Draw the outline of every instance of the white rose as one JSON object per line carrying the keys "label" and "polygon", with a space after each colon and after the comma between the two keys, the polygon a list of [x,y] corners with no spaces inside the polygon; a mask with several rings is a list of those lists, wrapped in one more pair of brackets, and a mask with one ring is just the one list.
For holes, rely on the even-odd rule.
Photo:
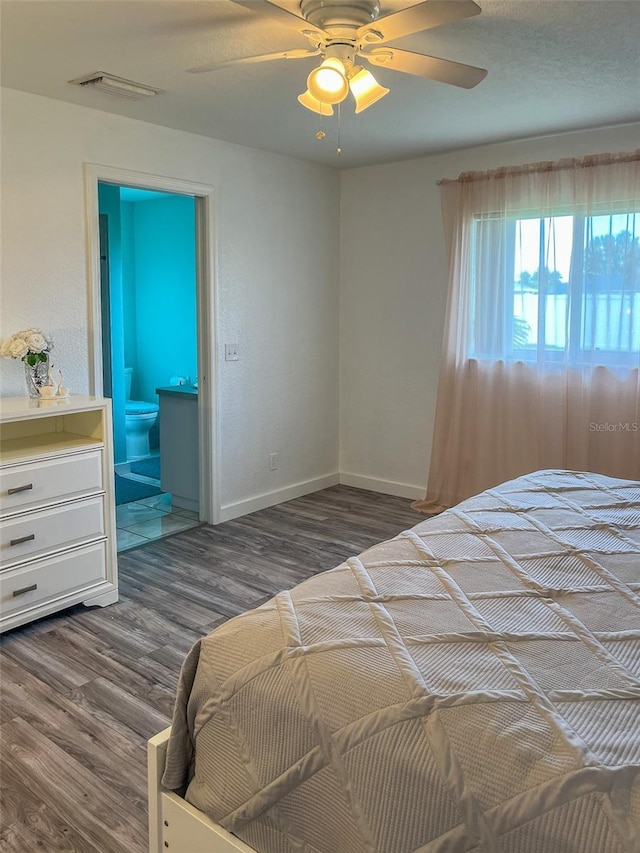
{"label": "white rose", "polygon": [[11,340],[9,344],[9,349],[10,357],[20,359],[27,355],[29,351],[27,344],[23,339],[18,337]]}
{"label": "white rose", "polygon": [[39,353],[46,349],[48,343],[43,334],[36,330],[30,331],[28,335],[26,336],[25,341],[30,351],[37,353]]}
{"label": "white rose", "polygon": [[11,357],[10,346],[12,338],[6,338],[2,343],[0,347],[0,354],[2,357],[9,358]]}

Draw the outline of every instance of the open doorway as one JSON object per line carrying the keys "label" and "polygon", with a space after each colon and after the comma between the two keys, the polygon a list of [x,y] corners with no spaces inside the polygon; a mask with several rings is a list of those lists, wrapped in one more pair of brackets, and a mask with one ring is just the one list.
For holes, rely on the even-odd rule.
{"label": "open doorway", "polygon": [[98,182],[100,231],[103,393],[112,399],[115,472],[116,517],[119,551],[199,524],[198,416],[195,199],[191,196]]}
{"label": "open doorway", "polygon": [[120,551],[204,522],[216,523],[218,514],[214,361],[215,345],[212,204],[212,190],[182,182],[128,173],[103,167],[86,166],[93,323],[94,392],[112,399],[118,540]]}

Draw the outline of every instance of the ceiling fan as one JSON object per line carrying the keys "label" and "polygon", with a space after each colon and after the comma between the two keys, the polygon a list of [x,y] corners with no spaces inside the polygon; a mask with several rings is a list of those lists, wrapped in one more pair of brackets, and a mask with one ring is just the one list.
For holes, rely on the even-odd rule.
{"label": "ceiling fan", "polygon": [[[259,9],[274,21],[296,31],[311,43],[311,49],[296,49],[216,62],[189,69],[191,73],[209,72],[230,65],[322,56],[321,64],[312,70],[307,79],[307,89],[297,99],[306,108],[321,115],[333,115],[333,106],[345,100],[350,92],[354,95],[356,113],[362,112],[387,94],[390,90],[378,84],[373,75],[359,64],[362,59],[373,65],[465,88],[475,87],[488,74],[485,69],[392,47],[380,46],[408,35],[479,14],[482,9],[472,0],[427,0],[381,17],[378,0],[300,0],[300,14],[288,10],[273,0],[261,0]],[[256,11],[257,0],[232,0]]]}

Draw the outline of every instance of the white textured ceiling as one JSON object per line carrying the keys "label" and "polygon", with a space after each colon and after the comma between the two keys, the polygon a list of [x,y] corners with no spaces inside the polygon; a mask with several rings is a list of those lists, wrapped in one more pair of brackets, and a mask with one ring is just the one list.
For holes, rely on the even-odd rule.
{"label": "white textured ceiling", "polygon": [[[2,0],[2,85],[216,138],[341,167],[391,161],[485,143],[640,120],[640,0],[480,0],[482,15],[401,39],[396,46],[488,68],[488,78],[469,91],[379,68],[372,69],[379,81],[392,89],[387,97],[357,117],[346,104],[342,109],[341,134],[342,157],[336,157],[337,119],[324,119],[325,141],[315,140],[319,119],[296,102],[315,60],[292,60],[226,68],[208,74],[190,75],[183,69],[215,60],[309,46],[297,33],[274,24],[260,14],[261,0],[248,9],[229,0],[166,1],[161,0]],[[154,99],[134,102],[69,85],[68,81],[98,69],[166,90]],[[399,0],[381,0],[382,13],[413,4]]]}

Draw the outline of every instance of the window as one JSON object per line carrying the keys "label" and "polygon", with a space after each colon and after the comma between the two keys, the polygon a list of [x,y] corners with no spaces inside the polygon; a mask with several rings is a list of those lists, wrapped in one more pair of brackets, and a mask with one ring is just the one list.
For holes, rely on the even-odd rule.
{"label": "window", "polygon": [[640,350],[640,210],[581,215],[528,216],[508,217],[487,215],[474,219],[471,280],[471,303],[468,352],[471,358],[552,363],[623,365],[637,363]]}
{"label": "window", "polygon": [[[498,168],[489,172],[469,172],[441,185],[443,223],[449,262],[449,291],[427,493],[428,506],[448,506],[495,484],[538,469],[565,468],[624,477],[640,475],[640,431],[634,431],[640,408],[640,150],[634,152]],[[613,433],[592,424],[624,425]]]}

